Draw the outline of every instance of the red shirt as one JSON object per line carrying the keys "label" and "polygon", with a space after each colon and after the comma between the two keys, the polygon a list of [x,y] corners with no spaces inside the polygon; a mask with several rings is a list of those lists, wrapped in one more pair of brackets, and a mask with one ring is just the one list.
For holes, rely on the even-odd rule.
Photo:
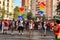
{"label": "red shirt", "polygon": [[60,32],[60,24],[58,24],[55,29],[55,35],[58,35]]}
{"label": "red shirt", "polygon": [[5,21],[4,23],[6,28],[7,26],[8,28],[8,21]]}

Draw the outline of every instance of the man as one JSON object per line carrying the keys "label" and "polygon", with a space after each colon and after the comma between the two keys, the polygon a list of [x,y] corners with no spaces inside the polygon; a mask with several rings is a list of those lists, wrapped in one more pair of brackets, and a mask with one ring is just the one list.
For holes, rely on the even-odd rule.
{"label": "man", "polygon": [[56,27],[54,28],[55,34],[55,36],[56,40],[60,40],[60,21],[58,19]]}
{"label": "man", "polygon": [[11,31],[12,33],[10,34],[13,34],[13,30],[15,29],[15,22],[16,21],[12,20],[11,25]]}

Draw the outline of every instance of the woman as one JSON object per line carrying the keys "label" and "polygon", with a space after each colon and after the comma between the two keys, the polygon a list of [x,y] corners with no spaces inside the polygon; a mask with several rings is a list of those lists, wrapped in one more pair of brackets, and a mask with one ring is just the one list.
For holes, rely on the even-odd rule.
{"label": "woman", "polygon": [[7,20],[5,20],[4,23],[4,31],[3,32],[7,34],[9,26],[9,24]]}
{"label": "woman", "polygon": [[16,21],[12,20],[11,25],[11,31],[12,33],[10,34],[13,34],[13,30],[15,29],[15,22]]}
{"label": "woman", "polygon": [[44,37],[46,34],[46,30],[47,28],[46,23],[48,22],[44,21],[44,30],[45,28],[44,33]]}
{"label": "woman", "polygon": [[4,31],[4,21],[2,19],[2,32],[4,35],[3,29]]}
{"label": "woman", "polygon": [[23,20],[19,20],[18,23],[18,25],[19,35],[22,34],[23,36],[23,31],[24,29],[23,24]]}
{"label": "woman", "polygon": [[34,23],[31,19],[29,22],[29,37],[31,37],[32,32],[34,28]]}

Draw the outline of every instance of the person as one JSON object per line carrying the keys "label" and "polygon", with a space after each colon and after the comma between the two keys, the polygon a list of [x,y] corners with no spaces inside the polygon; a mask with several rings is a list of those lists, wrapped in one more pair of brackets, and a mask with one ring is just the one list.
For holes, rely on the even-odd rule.
{"label": "person", "polygon": [[19,34],[23,35],[23,31],[24,29],[23,24],[23,20],[19,20],[18,23],[18,25],[19,35],[21,35]]}
{"label": "person", "polygon": [[44,21],[41,22],[42,26],[42,36],[44,33],[44,29],[45,31],[44,26]]}
{"label": "person", "polygon": [[54,22],[53,20],[50,24],[50,31],[53,31],[54,26]]}
{"label": "person", "polygon": [[2,23],[0,19],[0,31],[2,28]]}
{"label": "person", "polygon": [[44,34],[46,37],[46,30],[47,28],[46,23],[48,22],[44,21]]}
{"label": "person", "polygon": [[9,26],[8,20],[5,20],[4,23],[4,28],[3,33],[6,34],[7,34]]}
{"label": "person", "polygon": [[4,31],[4,21],[2,19],[2,32],[4,35],[3,29]]}
{"label": "person", "polygon": [[34,23],[31,19],[29,22],[29,37],[31,37],[32,32],[34,28]]}
{"label": "person", "polygon": [[18,19],[16,22],[16,30],[18,30]]}
{"label": "person", "polygon": [[11,31],[12,33],[10,34],[13,34],[13,30],[15,29],[15,22],[16,21],[12,20],[11,25]]}
{"label": "person", "polygon": [[10,20],[9,23],[9,31],[11,29],[12,25],[12,20]]}
{"label": "person", "polygon": [[42,28],[41,19],[38,24],[38,29],[41,30]]}
{"label": "person", "polygon": [[59,20],[55,22],[57,22],[57,23],[54,28],[55,39],[58,40],[60,40],[60,21]]}
{"label": "person", "polygon": [[46,36],[46,21],[42,21],[42,36]]}

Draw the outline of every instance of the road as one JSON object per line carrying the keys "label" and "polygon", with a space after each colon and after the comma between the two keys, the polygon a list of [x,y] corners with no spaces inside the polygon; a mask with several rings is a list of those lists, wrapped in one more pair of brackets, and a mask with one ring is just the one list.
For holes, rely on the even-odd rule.
{"label": "road", "polygon": [[0,40],[54,40],[54,33],[50,31],[47,31],[47,32],[46,36],[41,36],[41,31],[35,30],[32,32],[31,37],[29,37],[28,31],[25,30],[23,35],[19,35],[18,32],[19,31],[14,31],[12,36],[11,34],[11,31],[8,31],[8,34],[4,34],[4,36],[0,31]]}

